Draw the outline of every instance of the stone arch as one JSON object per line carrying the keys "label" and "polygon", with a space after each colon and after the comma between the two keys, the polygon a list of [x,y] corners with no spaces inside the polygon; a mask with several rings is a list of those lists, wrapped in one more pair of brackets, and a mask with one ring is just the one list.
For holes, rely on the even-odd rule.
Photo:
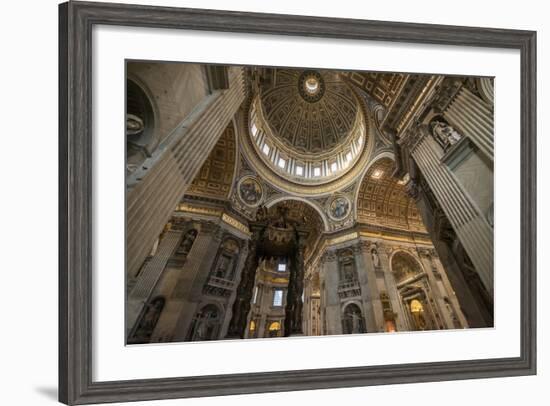
{"label": "stone arch", "polygon": [[155,100],[147,86],[140,79],[130,74],[126,79],[125,85],[126,101],[126,128],[125,132],[126,144],[126,165],[127,173],[131,173],[138,169],[149,156],[158,143],[157,139],[158,135],[157,127],[158,109],[156,105]]}
{"label": "stone arch", "polygon": [[364,169],[359,178],[360,180],[356,185],[353,192],[353,212],[354,220],[357,220],[357,205],[359,196],[359,192],[362,184],[367,173],[374,164],[378,161],[382,159],[386,158],[390,159],[395,162],[395,156],[393,152],[386,150],[385,151],[381,151],[375,156],[369,162]]}
{"label": "stone arch", "polygon": [[207,341],[217,339],[219,335],[222,326],[224,311],[223,307],[220,304],[212,302],[204,302],[206,303],[201,303],[194,315],[189,331],[187,341]]}
{"label": "stone arch", "polygon": [[268,209],[276,205],[277,204],[287,200],[303,202],[315,210],[320,217],[323,223],[324,231],[329,231],[329,222],[327,217],[321,207],[307,199],[302,197],[296,196],[285,195],[281,196],[276,196],[266,201],[265,206]]}
{"label": "stone arch", "polygon": [[398,265],[393,262],[396,261],[396,258],[402,258],[406,261],[409,261],[410,264],[417,268],[418,272],[415,272],[419,274],[425,272],[424,266],[417,256],[408,251],[404,249],[400,249],[393,251],[389,258],[390,270],[396,279],[396,282],[399,283],[407,279],[405,278],[398,279],[396,275],[402,271],[396,269]]}
{"label": "stone arch", "polygon": [[342,330],[343,334],[359,334],[367,332],[363,309],[361,305],[356,301],[351,301],[342,306]]}
{"label": "stone arch", "polygon": [[415,201],[407,193],[405,182],[392,176],[396,166],[393,153],[386,151],[377,156],[369,165],[355,192],[355,201],[354,208],[355,220],[362,223],[409,231],[427,232],[425,228]]}
{"label": "stone arch", "polygon": [[161,314],[164,309],[166,301],[165,296],[155,296],[145,304],[136,323],[128,337],[127,344],[145,344],[150,342],[152,336]]}
{"label": "stone arch", "polygon": [[[149,149],[155,148],[158,141],[158,126],[159,108],[156,101],[153,93],[148,86],[141,78],[134,74],[128,73],[125,84],[126,96],[128,96],[128,84],[129,82],[138,88],[140,92],[142,92],[145,99],[149,105],[151,110],[150,113],[152,116],[153,121],[152,132],[153,137],[148,144]],[[126,107],[129,108],[128,104]]]}

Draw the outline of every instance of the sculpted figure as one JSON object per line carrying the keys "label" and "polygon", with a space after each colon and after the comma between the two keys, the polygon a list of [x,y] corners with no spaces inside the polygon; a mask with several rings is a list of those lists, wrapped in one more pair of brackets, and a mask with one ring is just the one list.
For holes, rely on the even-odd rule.
{"label": "sculpted figure", "polygon": [[431,122],[432,133],[436,138],[444,147],[453,145],[457,143],[462,137],[453,127],[443,122],[443,121],[436,120]]}

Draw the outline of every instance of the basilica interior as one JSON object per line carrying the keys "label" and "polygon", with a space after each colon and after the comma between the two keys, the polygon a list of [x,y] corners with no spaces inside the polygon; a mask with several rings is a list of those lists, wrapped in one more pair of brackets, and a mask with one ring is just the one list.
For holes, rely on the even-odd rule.
{"label": "basilica interior", "polygon": [[398,332],[493,327],[493,78],[378,72],[127,61],[126,72],[126,344]]}

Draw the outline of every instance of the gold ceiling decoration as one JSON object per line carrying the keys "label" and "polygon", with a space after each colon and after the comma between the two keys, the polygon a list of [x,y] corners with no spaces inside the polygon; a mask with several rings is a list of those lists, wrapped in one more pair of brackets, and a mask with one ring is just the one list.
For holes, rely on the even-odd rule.
{"label": "gold ceiling decoration", "polygon": [[332,72],[309,70],[304,71],[296,69],[275,69],[275,79],[262,87],[261,99],[267,121],[277,138],[293,151],[306,154],[327,152],[344,143],[349,136],[360,110],[358,102],[350,87],[340,78],[338,73]]}
{"label": "gold ceiling decoration", "polygon": [[407,78],[408,74],[398,73],[357,72],[342,72],[342,75],[346,77],[355,85],[365,91],[377,101],[387,108],[391,106],[398,96]]}
{"label": "gold ceiling decoration", "polygon": [[232,183],[236,157],[236,149],[235,130],[231,122],[221,136],[197,175],[188,189],[187,194],[220,199],[227,199],[230,193]]}
{"label": "gold ceiling decoration", "polygon": [[425,228],[415,203],[406,193],[404,184],[397,179],[393,178],[392,174],[395,168],[395,162],[389,158],[382,158],[373,164],[366,173],[360,187],[357,202],[357,218],[358,222],[411,231],[426,232]]}

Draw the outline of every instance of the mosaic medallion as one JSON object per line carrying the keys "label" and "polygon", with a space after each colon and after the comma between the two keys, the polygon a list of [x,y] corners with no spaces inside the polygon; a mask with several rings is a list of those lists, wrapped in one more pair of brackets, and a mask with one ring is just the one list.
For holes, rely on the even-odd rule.
{"label": "mosaic medallion", "polygon": [[246,204],[253,207],[259,205],[262,199],[263,195],[263,190],[261,184],[253,177],[245,177],[239,181],[238,190],[239,198]]}
{"label": "mosaic medallion", "polygon": [[335,198],[330,202],[329,209],[329,216],[335,220],[339,220],[343,219],[349,215],[351,204],[348,198],[341,196]]}

